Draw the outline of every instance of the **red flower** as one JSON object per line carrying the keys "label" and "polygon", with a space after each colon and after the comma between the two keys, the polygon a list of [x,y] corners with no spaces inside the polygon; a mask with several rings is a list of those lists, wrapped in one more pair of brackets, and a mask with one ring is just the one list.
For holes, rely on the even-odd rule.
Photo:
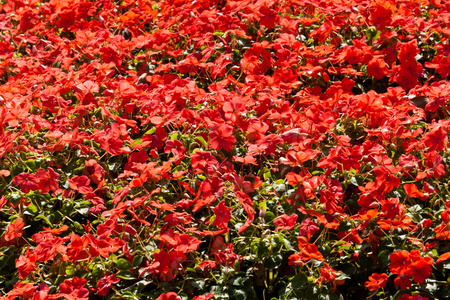
{"label": "red flower", "polygon": [[241,233],[245,231],[252,223],[254,219],[256,211],[253,208],[253,202],[251,198],[243,192],[241,191],[237,191],[236,194],[238,200],[243,207],[248,216],[248,218],[244,225],[239,228],[238,232]]}
{"label": "red flower", "polygon": [[173,280],[178,274],[183,272],[182,263],[187,259],[183,252],[177,251],[172,250],[167,252],[163,249],[162,251],[153,253],[154,262],[150,264],[147,261],[147,267],[138,275],[141,277],[147,272],[157,275],[159,275],[160,279],[168,282]]}
{"label": "red flower", "polygon": [[5,299],[16,299],[18,295],[22,297],[21,299],[32,299],[34,293],[36,289],[32,283],[27,283],[19,282],[14,285],[14,286],[11,291]]}
{"label": "red flower", "polygon": [[105,276],[98,281],[97,284],[97,294],[100,296],[105,296],[109,290],[112,284],[115,284],[119,282],[121,280],[118,278],[116,278],[115,274],[111,274],[113,275]]}
{"label": "red flower", "polygon": [[206,295],[195,296],[193,299],[194,300],[207,300],[213,297],[214,295],[214,293],[210,293]]}
{"label": "red flower", "polygon": [[300,232],[299,232],[301,236],[305,236],[306,235],[308,239],[317,231],[319,230],[319,228],[316,223],[309,218],[303,220],[300,226]]}
{"label": "red flower", "polygon": [[157,298],[155,299],[157,300],[180,300],[181,298],[177,296],[178,295],[174,292],[170,292],[162,294]]}
{"label": "red flower", "polygon": [[450,57],[444,57],[443,55],[439,55],[434,57],[433,58],[432,63],[428,62],[429,61],[425,62],[425,67],[429,68],[433,68],[437,70],[435,71],[443,77],[441,78],[446,78],[450,73]]}
{"label": "red flower", "polygon": [[83,278],[74,277],[71,279],[67,279],[62,283],[60,284],[59,288],[60,294],[59,292],[60,297],[63,297],[67,299],[88,300],[89,292],[84,286],[87,284],[87,280]]}
{"label": "red flower", "polygon": [[207,271],[214,269],[217,269],[217,266],[215,262],[210,260],[206,260],[208,261],[201,262],[198,266],[201,270],[202,269],[204,275],[206,275]]}
{"label": "red flower", "polygon": [[382,204],[382,208],[381,209],[383,217],[387,219],[393,219],[395,218],[403,215],[405,211],[404,204],[400,203],[399,198],[389,198],[385,200],[381,200],[380,203]]}
{"label": "red flower", "polygon": [[132,151],[127,147],[123,147],[123,142],[120,138],[116,137],[110,137],[108,138],[104,138],[100,140],[100,144],[101,148],[105,150],[112,155],[119,155],[123,153],[128,153]]}
{"label": "red flower", "polygon": [[317,246],[314,244],[310,244],[305,237],[298,237],[300,253],[296,254],[292,254],[289,258],[289,265],[292,265],[300,263],[304,261],[307,261],[311,259],[316,259],[322,261],[324,260],[323,256],[318,250]]}
{"label": "red flower", "polygon": [[370,24],[375,26],[377,30],[383,30],[385,27],[390,25],[392,21],[392,10],[391,6],[393,6],[387,1],[376,1],[374,6],[374,9],[371,9],[371,13],[369,17]]}
{"label": "red flower", "polygon": [[404,290],[408,288],[412,285],[410,277],[404,274],[399,276],[394,280],[394,284],[397,285],[399,285],[401,290]]}
{"label": "red flower", "polygon": [[223,229],[227,229],[228,227],[228,222],[230,221],[231,217],[231,211],[233,210],[225,205],[225,201],[221,201],[218,206],[216,206],[214,210],[215,216],[214,223],[213,221],[213,226],[217,226],[219,228]]}
{"label": "red flower", "polygon": [[450,257],[450,252],[445,252],[447,253],[442,254],[436,262],[437,263],[439,263],[449,259]]}
{"label": "red flower", "polygon": [[252,47],[245,52],[241,61],[241,65],[245,73],[249,75],[264,75],[272,66],[272,59],[270,53],[264,49],[265,44],[261,43],[254,43]]}
{"label": "red flower", "polygon": [[430,266],[434,264],[433,258],[427,257],[422,257],[418,250],[414,249],[409,253],[405,250],[400,251],[392,253],[390,256],[391,263],[390,267],[390,271],[398,276],[394,281],[395,284],[400,286],[402,290],[408,288],[411,284],[411,277],[417,283],[423,283],[431,274],[432,269]]}
{"label": "red flower", "polygon": [[159,240],[163,242],[159,246],[160,249],[165,248],[163,249],[179,251],[184,253],[188,253],[196,250],[201,242],[201,241],[194,237],[190,236],[187,234],[182,234],[175,232],[171,229],[169,229],[160,234]]}
{"label": "red flower", "polygon": [[118,250],[124,246],[125,242],[117,237],[113,238],[106,236],[102,236],[96,239],[92,234],[88,234],[87,237],[89,241],[90,246],[89,251],[90,254],[95,257],[100,255],[104,257],[104,258],[108,258],[110,253],[114,252]]}
{"label": "red flower", "polygon": [[92,159],[89,160],[85,162],[85,166],[86,166],[84,174],[90,178],[92,182],[96,183],[94,184],[99,184],[103,179],[105,172],[103,168],[98,164],[96,160]]}
{"label": "red flower", "polygon": [[[424,193],[420,190],[418,190],[417,186],[413,183],[409,184],[404,184],[404,188],[406,193],[409,197],[423,199],[424,197]],[[425,196],[425,198],[424,201],[426,198]]]}
{"label": "red flower", "polygon": [[423,257],[421,256],[419,251],[415,249],[410,252],[411,259],[412,257],[412,262],[410,267],[411,271],[411,275],[413,276],[414,281],[418,283],[422,283],[424,282],[426,278],[430,277],[432,269],[430,266],[434,264],[434,262],[432,258],[428,257]]}
{"label": "red flower", "polygon": [[305,162],[309,160],[314,160],[320,153],[321,155],[321,151],[307,149],[309,150],[301,151],[289,151],[286,155],[286,159],[287,159],[284,163],[289,165],[293,167],[302,165]]}
{"label": "red flower", "polygon": [[365,282],[365,286],[367,287],[369,291],[374,291],[378,289],[383,288],[386,286],[388,278],[388,275],[384,273],[380,274],[376,273],[374,273],[370,276],[369,277],[369,281]]}
{"label": "red flower", "polygon": [[37,170],[36,174],[39,180],[39,184],[38,186],[39,192],[44,194],[49,192],[51,190],[55,191],[59,189],[59,185],[57,179],[61,176],[52,169],[53,168],[47,167],[47,173],[44,169],[40,168]]}
{"label": "red flower", "polygon": [[25,173],[21,173],[13,178],[13,184],[21,187],[22,192],[27,193],[31,191],[31,190],[36,191],[39,187],[39,181],[38,177],[34,174]]}
{"label": "red flower", "polygon": [[410,264],[410,259],[408,251],[404,250],[400,251],[398,251],[391,254],[389,258],[390,258],[391,262],[390,267],[390,271],[395,274],[400,275],[405,274]]}
{"label": "red flower", "polygon": [[191,165],[194,170],[194,173],[206,173],[210,174],[214,173],[215,169],[217,169],[218,162],[216,158],[209,152],[205,151],[195,151],[191,156]]}
{"label": "red flower", "polygon": [[260,19],[260,24],[270,29],[274,27],[275,23],[278,18],[277,12],[271,9],[266,6],[262,6],[259,10],[259,11],[262,15]]}
{"label": "red flower", "polygon": [[296,223],[298,216],[299,215],[295,214],[288,216],[284,214],[273,221],[273,223],[276,227],[277,225],[276,231],[284,229],[285,230],[289,230],[293,229]]}
{"label": "red flower", "polygon": [[381,79],[382,78],[388,74],[389,70],[386,66],[386,65],[385,61],[379,58],[374,58],[368,63],[367,72],[368,76],[372,76],[377,79]]}
{"label": "red flower", "polygon": [[448,140],[447,133],[442,127],[439,127],[425,134],[422,140],[424,144],[428,147],[429,147],[428,151],[430,152],[434,150],[441,151],[445,148],[444,147]]}
{"label": "red flower", "polygon": [[410,229],[412,225],[412,221],[410,217],[406,215],[405,215],[400,218],[390,219],[383,220],[383,219],[377,221],[377,225],[378,224],[380,229],[385,230],[387,230],[399,228],[403,229],[408,230]]}
{"label": "red flower", "polygon": [[321,276],[318,279],[319,282],[334,282],[336,278],[336,274],[337,272],[326,263],[323,264],[324,267],[320,269]]}
{"label": "red flower", "polygon": [[70,259],[68,260],[74,262],[76,261],[85,259],[89,257],[89,254],[87,250],[88,248],[89,240],[85,236],[81,237],[77,235],[73,234],[70,239],[71,242],[67,245],[67,257]]}
{"label": "red flower", "polygon": [[33,253],[36,255],[36,260],[41,262],[45,262],[50,260],[54,258],[57,254],[66,255],[66,246],[63,245],[63,239],[59,237],[54,236],[49,233],[37,233],[31,237],[36,241],[37,245],[34,249]]}
{"label": "red flower", "polygon": [[358,230],[354,228],[349,231],[344,232],[342,231],[339,232],[337,236],[338,238],[348,242],[359,244],[361,244],[363,243],[363,239],[358,235]]}
{"label": "red flower", "polygon": [[232,127],[228,125],[223,125],[219,126],[215,126],[211,128],[211,132],[209,134],[209,140],[208,146],[215,150],[219,150],[223,149],[227,151],[231,151],[233,148],[233,146],[236,142],[236,138],[232,135],[233,133],[233,127]]}
{"label": "red flower", "polygon": [[342,57],[346,59],[349,64],[354,65],[360,63],[362,63],[364,58],[364,53],[362,50],[355,47],[345,47],[343,50]]}
{"label": "red flower", "polygon": [[246,112],[245,102],[243,98],[239,97],[235,97],[229,101],[225,102],[222,108],[225,114],[225,119],[230,120],[234,123],[236,123],[238,119],[239,121],[239,116]]}
{"label": "red flower", "polygon": [[36,270],[36,256],[34,253],[30,255],[29,251],[29,247],[28,247],[25,255],[21,255],[15,262],[15,266],[18,270],[19,272],[19,276],[22,280],[27,277],[30,273]]}
{"label": "red flower", "polygon": [[85,194],[92,192],[92,188],[89,186],[90,182],[89,178],[88,177],[83,175],[84,176],[74,176],[73,178],[69,179],[68,178],[69,185],[71,189],[76,190],[80,193]]}
{"label": "red flower", "polygon": [[257,166],[259,165],[256,163],[256,159],[252,156],[248,155],[244,157],[233,156],[233,161],[239,162],[245,165],[246,164],[251,164]]}
{"label": "red flower", "polygon": [[22,230],[25,224],[24,223],[22,218],[18,218],[8,226],[7,232],[4,235],[5,242],[6,241],[11,241],[17,238],[23,237],[22,236],[23,233]]}
{"label": "red flower", "polygon": [[214,253],[216,263],[220,265],[229,266],[233,266],[234,268],[235,262],[239,262],[241,260],[241,256],[240,256],[233,252],[233,247],[229,247],[222,251],[220,251],[216,253]]}
{"label": "red flower", "polygon": [[376,176],[375,183],[376,183],[378,187],[382,188],[385,193],[388,193],[392,191],[394,187],[399,187],[400,185],[400,181],[398,177],[393,176],[392,172],[386,168],[382,166],[378,166],[373,169],[373,171]]}
{"label": "red flower", "polygon": [[399,61],[403,64],[415,63],[416,61],[415,57],[420,51],[421,50],[417,47],[417,43],[416,39],[406,43],[401,46],[398,55]]}
{"label": "red flower", "polygon": [[396,299],[399,300],[429,300],[429,298],[424,297],[418,294],[416,294],[412,296],[411,296],[407,294],[404,294],[402,295]]}

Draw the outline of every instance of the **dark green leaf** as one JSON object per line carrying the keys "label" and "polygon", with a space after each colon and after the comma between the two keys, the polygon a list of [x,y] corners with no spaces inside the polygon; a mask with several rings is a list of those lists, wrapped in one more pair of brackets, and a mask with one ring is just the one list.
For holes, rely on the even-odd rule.
{"label": "dark green leaf", "polygon": [[195,288],[200,289],[198,290],[203,290],[205,286],[205,281],[201,279],[197,279],[199,280],[196,280],[192,282],[191,281],[191,285]]}
{"label": "dark green leaf", "polygon": [[136,277],[132,272],[128,271],[121,271],[116,274],[116,277],[126,280],[131,280],[136,279]]}
{"label": "dark green leaf", "polygon": [[141,264],[144,258],[143,256],[137,255],[139,256],[135,256],[133,259],[133,264],[132,262],[133,267],[139,267]]}
{"label": "dark green leaf", "polygon": [[308,279],[306,275],[302,273],[301,273],[294,276],[291,281],[292,284],[292,288],[296,289],[300,289],[301,288],[306,284],[308,283]]}
{"label": "dark green leaf", "polygon": [[281,254],[276,254],[276,255],[266,258],[264,262],[264,267],[268,269],[275,269],[279,267],[282,263],[283,259],[283,255]]}
{"label": "dark green leaf", "polygon": [[115,267],[120,270],[125,271],[131,269],[133,267],[131,263],[126,259],[125,258],[122,258],[114,260]]}

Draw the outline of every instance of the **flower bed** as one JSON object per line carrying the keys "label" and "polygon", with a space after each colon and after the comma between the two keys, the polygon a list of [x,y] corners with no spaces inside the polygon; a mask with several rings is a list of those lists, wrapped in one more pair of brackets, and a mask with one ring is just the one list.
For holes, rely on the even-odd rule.
{"label": "flower bed", "polygon": [[165,1],[3,0],[0,5],[0,289],[4,299],[338,299],[446,299],[450,297],[450,210],[448,137],[450,53],[450,4],[439,0],[258,1],[170,0]]}

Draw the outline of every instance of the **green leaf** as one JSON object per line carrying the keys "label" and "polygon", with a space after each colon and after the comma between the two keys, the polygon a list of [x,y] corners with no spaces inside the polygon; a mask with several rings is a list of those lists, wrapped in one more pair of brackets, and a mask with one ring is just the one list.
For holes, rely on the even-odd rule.
{"label": "green leaf", "polygon": [[270,245],[268,241],[257,238],[252,241],[251,246],[257,258],[264,258],[268,251],[268,249]]}
{"label": "green leaf", "polygon": [[104,266],[100,264],[96,264],[98,265],[95,265],[92,271],[92,273],[94,276],[94,277],[98,278],[102,277],[104,269]]}
{"label": "green leaf", "polygon": [[217,31],[214,31],[213,35],[217,36],[221,36],[224,35],[225,32],[224,32],[220,30],[215,30]]}
{"label": "green leaf", "polygon": [[132,280],[136,279],[136,277],[132,272],[128,271],[121,271],[116,274],[116,277],[126,280]]}
{"label": "green leaf", "polygon": [[380,36],[381,32],[377,30],[374,26],[372,26],[368,28],[366,32],[366,36],[368,40],[378,39]]}
{"label": "green leaf", "polygon": [[218,292],[220,293],[214,293],[214,297],[211,299],[218,300],[225,300],[230,299],[230,295],[227,294],[229,293],[224,293]]}
{"label": "green leaf", "polygon": [[237,286],[244,286],[244,285],[247,280],[247,278],[245,277],[235,277],[231,278],[228,282],[230,285]]}
{"label": "green leaf", "polygon": [[22,195],[19,193],[11,193],[8,198],[8,200],[14,204],[16,204],[22,199]]}
{"label": "green leaf", "polygon": [[203,137],[201,136],[197,136],[194,138],[202,144],[204,148],[208,148],[207,143]]}
{"label": "green leaf", "polygon": [[274,213],[270,211],[266,211],[266,215],[265,215],[264,219],[266,223],[270,223],[274,218],[275,220],[275,216]]}
{"label": "green leaf", "polygon": [[199,279],[194,280],[196,281],[191,282],[191,285],[195,288],[201,290],[203,290],[205,286],[205,280]]}
{"label": "green leaf", "polygon": [[152,128],[143,134],[146,135],[150,135],[155,133],[156,131],[156,127],[154,127]]}
{"label": "green leaf", "polygon": [[272,174],[271,170],[266,168],[263,174],[264,180],[267,180],[272,178]]}
{"label": "green leaf", "polygon": [[282,239],[284,240],[282,240],[284,244],[288,250],[295,251],[295,247],[293,246],[292,245],[288,239],[284,238]]}
{"label": "green leaf", "polygon": [[363,180],[362,176],[357,176],[359,177],[354,176],[356,177],[351,177],[350,180],[351,183],[356,186],[360,186],[364,185],[364,178]]}
{"label": "green leaf", "polygon": [[336,293],[329,292],[325,294],[321,294],[319,297],[320,300],[339,300],[341,299],[340,295],[334,294]]}
{"label": "green leaf", "polygon": [[170,140],[179,140],[180,136],[180,134],[178,133],[174,133],[170,136]]}
{"label": "green leaf", "polygon": [[31,215],[33,215],[37,213],[38,211],[38,207],[32,204],[31,204],[27,206],[24,211],[24,214]]}
{"label": "green leaf", "polygon": [[302,273],[301,273],[294,276],[291,281],[292,285],[292,288],[296,289],[300,289],[304,287],[304,285],[308,283],[308,279],[306,275]]}
{"label": "green leaf", "polygon": [[273,186],[274,190],[278,193],[281,194],[285,193],[287,188],[285,184],[281,183],[282,184],[278,184],[274,183]]}
{"label": "green leaf", "polygon": [[407,215],[412,221],[416,223],[420,223],[422,219],[421,218],[418,214],[408,213],[406,213],[406,217]]}
{"label": "green leaf", "polygon": [[386,250],[382,250],[378,255],[378,260],[379,266],[381,270],[385,269],[388,266],[389,262],[389,252]]}
{"label": "green leaf", "polygon": [[67,275],[71,276],[75,275],[76,271],[77,271],[75,266],[71,265],[69,265],[67,266],[65,271]]}
{"label": "green leaf", "polygon": [[83,226],[78,222],[76,221],[74,222],[68,226],[72,229],[75,230],[83,231],[84,230]]}
{"label": "green leaf", "polygon": [[41,214],[41,215],[36,216],[34,219],[35,221],[42,220],[47,223],[48,226],[49,224],[50,228],[53,228],[53,224],[49,221],[47,217]]}
{"label": "green leaf", "polygon": [[321,293],[320,289],[316,286],[309,285],[305,293],[305,299],[309,299],[314,300],[321,299],[318,297],[322,294]]}
{"label": "green leaf", "polygon": [[28,160],[24,162],[31,171],[35,172],[36,170],[36,165],[35,160],[31,159],[29,160]]}
{"label": "green leaf", "polygon": [[138,144],[142,144],[142,139],[135,139],[131,145],[132,147]]}
{"label": "green leaf", "polygon": [[283,255],[281,254],[276,254],[276,255],[266,258],[264,262],[264,267],[268,269],[275,269],[279,267],[282,263],[283,259]]}
{"label": "green leaf", "polygon": [[124,271],[128,270],[134,267],[132,265],[127,259],[123,258],[118,259],[114,260],[114,263],[117,269]]}
{"label": "green leaf", "polygon": [[135,256],[133,259],[133,262],[132,263],[133,267],[139,267],[141,264],[144,258],[143,256],[137,255],[139,256]]}
{"label": "green leaf", "polygon": [[88,216],[89,207],[84,207],[76,209],[77,212],[86,217],[87,216]]}
{"label": "green leaf", "polygon": [[236,289],[230,288],[232,289],[229,289],[230,296],[231,296],[238,300],[246,300],[247,298],[247,294],[245,290],[240,289]]}

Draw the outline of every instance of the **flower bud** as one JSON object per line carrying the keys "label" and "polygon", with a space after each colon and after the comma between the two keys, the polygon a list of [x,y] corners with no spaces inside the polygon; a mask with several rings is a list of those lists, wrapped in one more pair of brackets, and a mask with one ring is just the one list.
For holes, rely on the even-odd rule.
{"label": "flower bud", "polygon": [[261,207],[260,211],[259,212],[259,216],[260,218],[264,218],[265,216],[265,212],[264,207]]}

